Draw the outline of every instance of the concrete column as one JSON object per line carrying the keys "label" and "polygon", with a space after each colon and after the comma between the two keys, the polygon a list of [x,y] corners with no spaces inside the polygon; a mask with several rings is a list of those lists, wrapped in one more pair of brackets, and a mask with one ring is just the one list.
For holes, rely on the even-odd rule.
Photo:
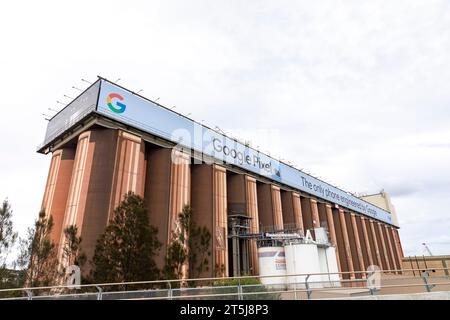
{"label": "concrete column", "polygon": [[[360,239],[358,227],[356,219],[356,215],[353,213],[351,213],[351,221],[354,234],[355,241],[357,252],[360,269],[359,271],[365,271],[365,266],[362,248],[361,239]],[[365,277],[365,274],[359,274],[363,277]]]}
{"label": "concrete column", "polygon": [[374,220],[368,219],[367,221],[370,225],[370,229],[372,237],[373,242],[373,246],[375,250],[375,253],[376,261],[381,270],[385,268],[381,255],[379,243],[376,232],[375,228],[375,224]]}
{"label": "concrete column", "polygon": [[[344,211],[341,209],[339,209],[339,214],[340,224],[342,232],[343,240],[345,248],[346,256],[347,260],[348,272],[355,272],[354,267],[352,253],[350,245],[349,235]],[[351,279],[355,279],[355,274],[353,273],[349,275]]]}
{"label": "concrete column", "polygon": [[[347,262],[346,250],[341,226],[339,210],[335,208],[332,208],[332,217],[334,224],[335,230],[336,230],[337,252],[339,256],[340,267],[340,271],[343,272],[349,272],[349,268]],[[350,279],[350,275],[349,274],[345,274],[341,276],[344,279]]]}
{"label": "concrete column", "polygon": [[259,219],[263,227],[273,227],[274,230],[283,230],[283,218],[282,213],[281,202],[280,189],[276,186],[263,183],[258,183],[257,188],[258,198],[257,196],[258,203]]}
{"label": "concrete column", "polygon": [[130,191],[142,197],[144,196],[145,162],[145,145],[143,140],[139,137],[119,130],[117,139],[115,161],[111,196],[109,212],[109,218],[111,219],[115,209],[124,198],[125,194]]}
{"label": "concrete column", "polygon": [[313,227],[315,228],[319,228],[320,226],[320,219],[318,209],[318,205],[316,200],[311,198],[310,200],[311,208],[312,219]]}
{"label": "concrete column", "polygon": [[369,233],[367,229],[366,220],[368,220],[364,217],[360,217],[361,221],[361,225],[363,233],[364,239],[365,244],[367,252],[368,260],[369,265],[374,265],[374,258],[372,250],[370,243]]}
{"label": "concrete column", "polygon": [[282,191],[281,194],[283,221],[284,224],[291,224],[296,226],[294,227],[302,232],[304,232],[302,213],[299,194],[294,192],[288,191]]}
{"label": "concrete column", "polygon": [[383,235],[383,231],[382,224],[379,222],[377,222],[377,226],[376,231],[379,233],[377,233],[379,240],[380,245],[381,243],[382,259],[386,265],[386,269],[390,270],[392,269],[391,266],[389,259],[388,252],[385,240]]}
{"label": "concrete column", "polygon": [[274,225],[277,230],[283,230],[283,218],[281,201],[280,188],[276,186],[272,185],[271,187],[272,209],[272,213],[273,217]]}
{"label": "concrete column", "polygon": [[359,253],[360,251],[357,246],[357,230],[353,229],[352,216],[350,212],[345,212],[345,218],[348,232],[350,248],[352,253],[353,265],[355,273],[355,278],[362,278],[362,274],[360,273],[356,273],[357,271],[361,271],[363,267],[360,262],[360,255]]}
{"label": "concrete column", "polygon": [[218,272],[215,272],[215,276],[228,277],[228,232],[227,209],[227,197],[226,174],[226,169],[217,165],[213,165],[214,175],[213,179],[214,183],[214,214],[215,218],[213,247],[215,251],[214,254],[214,268],[219,268]]}
{"label": "concrete column", "polygon": [[398,255],[400,262],[404,256],[403,251],[400,240],[400,239],[397,228],[391,227],[391,229],[394,239],[396,250]]}
{"label": "concrete column", "polygon": [[314,227],[312,215],[311,203],[310,198],[302,197],[301,195],[300,199],[302,215],[304,231],[305,235],[308,230],[310,231],[313,236],[314,236]]}
{"label": "concrete column", "polygon": [[[402,263],[397,251],[395,240],[395,237],[392,228],[392,226],[386,226],[388,227],[387,230],[386,230],[391,242],[396,266],[397,266],[397,269],[400,270],[402,269]],[[399,271],[398,273],[400,274],[401,272]]]}
{"label": "concrete column", "polygon": [[149,212],[149,220],[150,224],[158,228],[158,237],[162,245],[159,256],[155,257],[155,261],[160,269],[165,265],[165,259],[168,244],[172,242],[172,235],[175,230],[179,214],[185,205],[190,203],[190,187],[191,183],[190,164],[190,156],[177,150],[166,148],[154,148],[147,151],[147,165],[145,187],[145,197]]}
{"label": "concrete column", "polygon": [[196,222],[198,226],[207,228],[211,235],[211,242],[207,251],[200,247],[195,253],[198,259],[197,265],[206,258],[208,261],[208,265],[203,267],[203,271],[191,270],[189,278],[210,277],[219,277],[228,276],[227,232],[227,197],[226,174],[225,168],[215,165],[199,164],[192,166],[191,175],[192,182],[191,193],[191,204],[193,211],[193,218]]}
{"label": "concrete column", "polygon": [[75,149],[69,148],[63,148],[53,152],[43,200],[41,208],[48,216],[52,215],[54,224],[52,230],[51,239],[58,248],[63,230],[64,218],[70,183],[75,155]]}
{"label": "concrete column", "polygon": [[[63,228],[73,225],[77,226],[79,234],[83,240],[82,245],[82,250],[87,255],[88,260],[92,258],[98,237],[103,233],[107,225],[110,202],[117,141],[117,131],[109,129],[100,129],[83,132],[79,137],[76,150],[68,196],[64,219]],[[62,251],[60,246],[59,255],[60,260],[64,265],[65,261],[62,260]],[[63,245],[65,241],[64,233],[62,234],[60,243]],[[84,272],[88,271],[89,266],[86,265]]]}
{"label": "concrete column", "polygon": [[[251,218],[250,223],[250,233],[258,233],[259,231],[258,197],[257,188],[257,184],[255,179],[251,177],[246,175],[245,178],[245,187],[246,205],[247,215]],[[257,249],[256,241],[250,240],[249,247],[249,251],[250,269],[252,275],[258,275],[259,271]]]}
{"label": "concrete column", "polygon": [[340,257],[337,238],[335,225],[334,222],[332,208],[330,204],[326,204],[325,206],[327,222],[328,226],[328,230],[330,238],[332,244],[335,248],[336,252],[336,258],[339,271],[339,272],[343,272],[342,271],[340,260]]}
{"label": "concrete column", "polygon": [[363,230],[362,217],[361,215],[356,215],[355,219],[357,225],[359,238],[362,251],[363,258],[364,264],[364,270],[367,270],[368,266],[370,265],[368,249],[366,244],[364,232]]}
{"label": "concrete column", "polygon": [[388,252],[388,257],[390,258],[390,262],[392,269],[396,269],[397,270],[401,268],[397,265],[397,262],[394,253],[393,246],[390,235],[389,230],[387,225],[383,225],[384,229],[383,231],[387,248]]}

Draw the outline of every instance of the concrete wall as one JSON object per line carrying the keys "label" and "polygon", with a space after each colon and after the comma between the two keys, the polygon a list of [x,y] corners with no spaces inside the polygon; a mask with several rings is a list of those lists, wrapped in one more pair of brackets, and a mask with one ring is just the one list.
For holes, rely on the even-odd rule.
{"label": "concrete wall", "polygon": [[[91,258],[99,235],[104,231],[116,208],[126,192],[131,191],[144,197],[148,208],[150,223],[158,228],[158,237],[162,244],[160,254],[156,259],[158,267],[164,267],[167,244],[171,242],[178,216],[185,204],[191,204],[194,210],[194,216],[198,224],[206,227],[211,233],[210,259],[208,267],[200,276],[229,275],[229,251],[227,237],[228,230],[227,221],[229,215],[241,214],[249,217],[250,234],[261,232],[261,226],[282,230],[285,225],[295,226],[304,231],[310,230],[314,238],[314,228],[322,226],[327,228],[330,241],[335,246],[339,270],[351,272],[365,270],[370,264],[377,264],[383,269],[400,269],[403,252],[398,232],[395,228],[336,206],[302,193],[284,189],[280,186],[260,181],[256,177],[232,172],[221,166],[204,164],[191,165],[191,156],[175,149],[160,147],[143,141],[141,137],[120,130],[102,129],[93,129],[80,134],[75,147],[67,146],[55,151],[52,156],[42,204],[42,209],[53,216],[55,223],[52,239],[61,246],[65,240],[61,230],[70,225],[76,225],[83,240],[83,251]],[[249,270],[253,274],[258,274],[258,264],[256,242],[250,241],[248,247]],[[190,273],[187,265],[184,270],[186,278]],[[347,278],[354,278],[354,273]]]}

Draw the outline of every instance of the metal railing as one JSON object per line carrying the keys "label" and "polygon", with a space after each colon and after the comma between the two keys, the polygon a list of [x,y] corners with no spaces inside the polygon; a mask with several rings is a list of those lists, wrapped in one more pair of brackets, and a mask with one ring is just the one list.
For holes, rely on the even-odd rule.
{"label": "metal railing", "polygon": [[[269,299],[273,300],[284,299],[292,300],[329,298],[355,295],[360,296],[425,292],[432,292],[434,288],[439,288],[443,291],[450,291],[450,277],[446,275],[430,277],[430,272],[449,270],[446,268],[434,268],[428,270],[420,269],[380,270],[381,282],[380,287],[373,287],[369,283],[373,274],[369,271],[298,274],[263,276],[250,276],[219,278],[206,278],[174,280],[139,281],[135,282],[90,284],[75,286],[53,286],[6,289],[0,290],[0,299],[20,299],[24,300],[53,299],[59,300],[70,299],[84,300],[139,299],[153,300],[160,299],[168,300],[185,299],[227,299],[234,300]],[[271,279],[279,279],[286,279],[280,283],[260,284]],[[404,275],[409,272],[419,273],[421,277]],[[325,276],[328,280],[323,280]]]}

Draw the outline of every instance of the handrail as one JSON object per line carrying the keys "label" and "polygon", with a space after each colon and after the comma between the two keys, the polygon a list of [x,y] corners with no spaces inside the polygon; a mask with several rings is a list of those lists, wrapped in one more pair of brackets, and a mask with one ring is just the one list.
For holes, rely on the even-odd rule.
{"label": "handrail", "polygon": [[[196,283],[201,286],[201,282],[214,281],[238,280],[237,288],[237,292],[229,295],[238,295],[239,300],[250,292],[243,292],[243,287],[250,287],[241,284],[241,279],[257,279],[276,278],[305,277],[304,281],[290,283],[286,283],[286,286],[295,285],[294,290],[284,290],[280,292],[294,292],[295,296],[297,292],[306,292],[310,299],[313,291],[315,292],[327,290],[333,290],[348,289],[348,287],[343,287],[311,288],[311,284],[329,283],[328,284],[337,282],[341,284],[352,283],[366,283],[366,277],[346,279],[342,278],[343,275],[354,274],[368,274],[370,271],[353,271],[351,272],[313,273],[288,274],[284,275],[256,276],[248,276],[215,278],[201,278],[183,279],[163,280],[141,281],[113,283],[87,284],[76,286],[80,289],[96,289],[98,299],[102,299],[102,295],[107,292],[104,291],[104,287],[143,285],[164,285],[168,287],[168,292],[167,299],[177,299],[178,297],[173,295],[173,291],[187,289],[197,289],[206,288],[200,286],[194,287],[183,287],[181,283]],[[428,277],[427,272],[433,270],[438,271],[449,270],[450,268],[430,268],[426,269],[421,268],[417,269],[396,269],[382,270],[376,271],[381,274],[390,273],[406,273],[416,271],[420,271],[421,277],[414,277],[402,276],[401,280],[416,279],[422,278],[424,283],[399,284],[383,285],[381,288],[425,286],[428,292],[437,285],[445,285],[450,284],[450,282],[432,282],[429,280],[436,277]],[[73,289],[73,286],[65,285],[60,285],[56,286],[26,287],[22,288],[0,289],[0,293],[23,291],[30,300],[38,296],[33,293],[39,290],[47,290],[52,291],[58,289]],[[330,280],[315,281],[311,280],[311,276],[322,276],[325,275],[339,275],[340,279]],[[304,284],[307,289],[297,288],[297,284]],[[122,291],[117,291],[117,293],[138,291],[139,289],[134,290]],[[179,283],[180,289],[175,289],[173,284]],[[450,276],[442,275],[445,279],[450,279]],[[275,293],[272,291],[268,292],[258,292],[261,293]],[[209,288],[214,288],[214,286],[209,286]],[[234,287],[232,286],[223,286],[226,287]],[[82,293],[89,293],[85,291]]]}

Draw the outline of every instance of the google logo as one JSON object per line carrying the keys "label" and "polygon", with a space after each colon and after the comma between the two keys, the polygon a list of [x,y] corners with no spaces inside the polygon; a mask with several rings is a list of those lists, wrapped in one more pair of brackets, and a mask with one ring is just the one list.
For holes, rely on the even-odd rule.
{"label": "google logo", "polygon": [[[111,111],[115,112],[116,113],[122,113],[125,111],[126,107],[126,104],[119,102],[125,99],[120,95],[116,93],[110,93],[107,97],[107,104]],[[117,99],[120,100],[115,103],[116,106],[113,105],[112,100],[113,99]]]}

